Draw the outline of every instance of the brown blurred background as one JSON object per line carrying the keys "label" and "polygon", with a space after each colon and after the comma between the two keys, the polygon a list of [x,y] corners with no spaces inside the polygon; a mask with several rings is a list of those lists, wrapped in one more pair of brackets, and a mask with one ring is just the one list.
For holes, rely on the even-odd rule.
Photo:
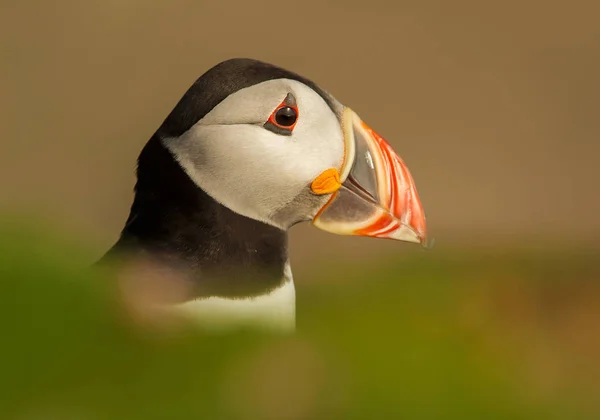
{"label": "brown blurred background", "polygon": [[[140,0],[0,0],[0,211],[28,212],[92,241],[95,259],[117,239],[130,209],[137,154],[192,82],[214,64],[232,57],[251,57],[275,63],[311,78],[355,111],[398,150],[415,178],[437,248],[478,247],[488,255],[473,252],[444,262],[444,252],[428,254],[414,263],[393,259],[422,252],[416,245],[332,235],[306,225],[292,229],[293,270],[298,286],[298,320],[305,333],[321,332],[326,339],[304,339],[300,346],[266,347],[265,354],[278,354],[273,367],[266,369],[265,357],[242,359],[242,387],[249,388],[247,403],[276,401],[276,407],[302,407],[281,396],[313,395],[331,395],[312,385],[334,365],[323,362],[326,353],[352,367],[341,376],[364,386],[375,403],[396,401],[399,395],[416,396],[416,404],[438,406],[464,391],[469,406],[480,397],[505,404],[480,379],[497,368],[523,400],[550,406],[563,399],[596,415],[560,418],[599,418],[600,290],[598,257],[600,221],[600,2],[592,0],[552,1],[514,0],[388,1]],[[38,402],[37,390],[67,390],[48,399],[50,408],[71,407],[81,388],[79,372],[98,372],[100,387],[88,390],[100,414],[115,401],[130,401],[130,371],[141,375],[139,394],[165,406],[183,401],[170,390],[193,383],[165,373],[192,372],[186,361],[220,361],[229,370],[230,353],[210,341],[174,357],[183,367],[168,370],[162,347],[156,358],[134,357],[110,370],[110,354],[138,355],[96,324],[87,321],[96,303],[82,304],[41,263],[38,276],[29,253],[25,253],[11,278],[16,286],[0,294],[7,332],[30,332],[35,339],[5,356],[17,339],[6,340],[0,362],[7,359],[4,397],[16,388],[25,408]],[[504,260],[498,249],[515,245],[564,247],[539,259]],[[199,396],[212,400],[201,388],[204,371],[194,377],[198,393],[184,393],[195,408]],[[328,273],[307,263],[332,258],[352,264],[332,264]],[[595,251],[579,259],[565,251],[591,245]],[[378,253],[394,257],[386,266],[371,262]],[[1,257],[15,243],[0,236]],[[39,378],[37,388],[24,381],[25,371]],[[306,379],[289,392],[288,378]],[[195,356],[208,347],[209,359]],[[337,333],[338,346],[326,346]],[[14,362],[28,354],[24,367]]]}
{"label": "brown blurred background", "polygon": [[[118,0],[1,2],[0,15],[2,62],[0,69],[0,204],[3,209],[32,211],[71,230],[81,231],[97,242],[99,253],[116,239],[130,208],[136,155],[191,83],[213,64],[240,55],[265,60],[310,77],[355,110],[396,148],[412,170],[427,214],[430,232],[439,246],[520,242],[592,243],[600,231],[599,160],[600,141],[600,6],[594,1],[549,2],[545,1],[360,1],[160,1]],[[360,257],[374,251],[397,252],[402,244],[358,238],[340,238],[306,226],[294,228],[292,246],[297,259],[338,255],[349,252]]]}

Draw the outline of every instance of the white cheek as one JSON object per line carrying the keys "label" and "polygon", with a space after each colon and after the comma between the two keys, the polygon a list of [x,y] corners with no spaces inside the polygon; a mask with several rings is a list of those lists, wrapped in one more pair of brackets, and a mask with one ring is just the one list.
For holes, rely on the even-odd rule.
{"label": "white cheek", "polygon": [[[344,145],[341,127],[337,118],[322,98],[309,88],[296,82],[287,81],[280,94],[274,95],[277,103],[293,87],[293,93],[297,99],[300,116],[291,136],[278,135],[268,130],[260,124],[217,124],[213,122],[226,117],[224,107],[215,110],[178,139],[164,139],[163,143],[169,148],[186,172],[195,183],[217,201],[239,214],[280,227],[285,228],[298,220],[288,220],[275,223],[270,216],[290,203],[310,186],[313,180],[323,171],[332,167],[340,168],[343,159]],[[308,215],[296,214],[300,221]],[[244,95],[252,93],[248,88]],[[269,107],[277,107],[269,103]]]}
{"label": "white cheek", "polygon": [[332,113],[323,113],[311,112],[309,107],[304,107],[309,110],[304,112],[295,129],[292,139],[293,145],[297,154],[294,160],[295,165],[295,172],[302,173],[307,182],[311,182],[323,171],[328,168],[335,167],[339,169],[343,159],[344,149],[343,135],[338,121]]}
{"label": "white cheek", "polygon": [[256,123],[261,120],[265,120],[271,113],[282,101],[289,91],[283,82],[275,83],[266,82],[259,85],[255,85],[251,87],[243,89],[225,99],[206,115],[202,120],[197,123],[200,125],[216,125],[251,124]]}
{"label": "white cheek", "polygon": [[289,170],[290,163],[288,138],[271,133],[262,127],[246,125],[232,125],[230,126],[198,126],[180,138],[171,140],[170,147],[183,167],[194,182],[215,199],[235,212],[271,224],[268,216],[275,210],[293,199],[303,186],[297,183],[298,175],[294,169]]}
{"label": "white cheek", "polygon": [[319,123],[320,129],[316,133],[312,124],[303,127],[297,124],[298,132],[291,136],[283,136],[275,134],[259,126],[244,125],[218,126],[198,126],[178,139],[171,139],[168,143],[181,165],[193,181],[215,199],[235,212],[274,225],[269,216],[292,201],[324,170],[333,166],[338,168],[343,156],[343,145],[340,132],[336,134],[335,125],[328,128]]}

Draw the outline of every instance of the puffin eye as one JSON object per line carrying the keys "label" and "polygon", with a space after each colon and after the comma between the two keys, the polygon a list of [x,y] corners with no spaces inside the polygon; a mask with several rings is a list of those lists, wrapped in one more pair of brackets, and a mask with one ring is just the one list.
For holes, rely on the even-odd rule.
{"label": "puffin eye", "polygon": [[298,120],[298,110],[294,96],[290,93],[286,97],[282,103],[275,109],[263,127],[277,134],[290,136]]}
{"label": "puffin eye", "polygon": [[285,106],[278,109],[275,114],[275,121],[279,126],[284,127],[292,127],[295,123],[297,119],[297,114],[295,109],[289,106]]}

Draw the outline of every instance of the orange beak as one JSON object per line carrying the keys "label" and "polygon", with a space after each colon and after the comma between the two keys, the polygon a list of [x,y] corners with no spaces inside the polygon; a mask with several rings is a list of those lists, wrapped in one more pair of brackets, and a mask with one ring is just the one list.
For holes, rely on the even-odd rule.
{"label": "orange beak", "polygon": [[356,235],[399,240],[425,245],[427,241],[425,215],[412,177],[406,165],[385,140],[367,125],[351,109],[345,108],[343,116],[343,129],[345,145],[345,157],[340,170],[340,187],[314,217],[313,224],[323,230],[342,235]]}

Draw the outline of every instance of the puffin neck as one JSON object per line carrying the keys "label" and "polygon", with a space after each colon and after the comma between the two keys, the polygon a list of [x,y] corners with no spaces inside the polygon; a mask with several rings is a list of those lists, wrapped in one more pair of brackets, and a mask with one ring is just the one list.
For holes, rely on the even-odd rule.
{"label": "puffin neck", "polygon": [[135,188],[135,196],[128,219],[120,238],[111,253],[143,254],[182,273],[193,285],[191,298],[212,296],[238,298],[263,295],[282,285],[286,281],[284,270],[287,259],[287,233],[277,228],[238,214],[216,201],[194,183],[175,160],[171,153],[162,145],[158,137],[154,135],[143,149],[138,160],[137,181]]}

